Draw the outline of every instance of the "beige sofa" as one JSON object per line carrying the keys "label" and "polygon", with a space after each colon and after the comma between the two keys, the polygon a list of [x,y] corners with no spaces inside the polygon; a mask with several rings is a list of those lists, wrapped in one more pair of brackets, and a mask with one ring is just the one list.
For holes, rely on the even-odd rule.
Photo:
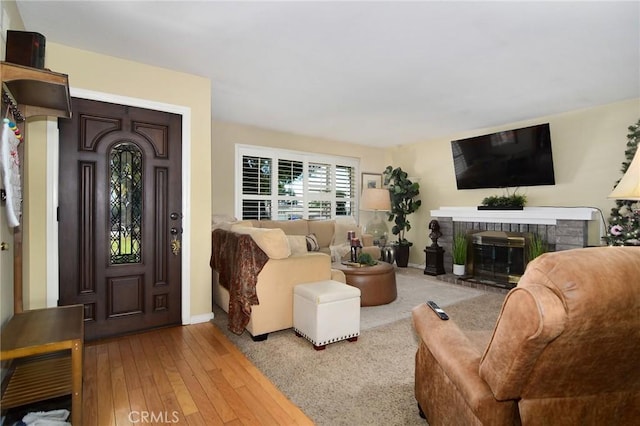
{"label": "beige sofa", "polygon": [[[372,245],[373,237],[360,235],[355,223],[343,220],[309,220],[277,221],[265,220],[263,221],[243,221],[232,223],[218,223],[215,227],[238,233],[249,233],[269,258],[259,274],[255,287],[259,304],[250,307],[251,311],[250,319],[245,328],[252,336],[254,340],[264,340],[270,332],[291,328],[293,324],[293,288],[298,284],[331,279],[345,283],[344,273],[331,268],[331,253],[337,256],[345,251],[347,230],[354,230],[364,243],[363,250],[378,259],[380,255],[379,248]],[[230,296],[228,290],[218,282],[218,273],[214,268],[213,275],[213,297],[215,304],[228,313]],[[319,247],[319,251],[307,251],[305,236],[315,234]],[[344,257],[349,257],[348,246]]]}
{"label": "beige sofa", "polygon": [[380,251],[379,247],[373,245],[373,236],[368,234],[362,234],[360,229],[351,217],[332,220],[305,220],[305,219],[286,221],[268,220],[253,220],[240,222],[240,224],[259,228],[282,229],[287,236],[307,236],[313,234],[316,236],[319,247],[319,252],[325,253],[331,255],[334,261],[341,259],[348,260],[350,256],[350,250],[347,238],[347,232],[352,231],[356,232],[356,237],[360,239],[362,247],[362,252],[371,254],[375,260],[380,259]]}

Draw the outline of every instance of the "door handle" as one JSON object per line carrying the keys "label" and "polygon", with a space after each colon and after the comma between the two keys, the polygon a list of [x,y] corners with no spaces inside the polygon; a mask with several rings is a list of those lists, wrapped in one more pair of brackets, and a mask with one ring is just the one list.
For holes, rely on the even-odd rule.
{"label": "door handle", "polygon": [[170,219],[175,220],[177,220],[182,218],[182,214],[181,214],[177,212],[173,212],[171,213],[170,214]]}

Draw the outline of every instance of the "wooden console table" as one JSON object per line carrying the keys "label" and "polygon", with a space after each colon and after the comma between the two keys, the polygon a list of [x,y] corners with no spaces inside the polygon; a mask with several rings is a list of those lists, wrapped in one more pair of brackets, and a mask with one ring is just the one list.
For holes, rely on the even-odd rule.
{"label": "wooden console table", "polygon": [[27,311],[15,314],[2,330],[0,361],[13,360],[7,385],[2,395],[1,404],[2,410],[70,394],[72,399],[71,422],[74,426],[82,424],[82,378],[84,329],[82,305],[65,306]]}

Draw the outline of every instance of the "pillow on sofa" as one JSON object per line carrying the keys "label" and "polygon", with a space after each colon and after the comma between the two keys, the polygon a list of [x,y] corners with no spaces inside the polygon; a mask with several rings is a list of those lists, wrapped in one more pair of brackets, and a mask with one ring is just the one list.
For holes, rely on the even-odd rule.
{"label": "pillow on sofa", "polygon": [[231,225],[238,220],[234,217],[229,215],[221,214],[212,214],[212,230],[220,228],[225,230],[229,230]]}
{"label": "pillow on sofa", "polygon": [[288,240],[284,232],[280,229],[274,229],[256,228],[238,225],[233,225],[230,230],[237,233],[250,235],[256,243],[267,255],[271,259],[282,259],[287,258],[291,255],[291,251]]}
{"label": "pillow on sofa", "polygon": [[310,234],[305,237],[306,238],[306,242],[307,250],[310,251],[319,251],[320,246],[319,245],[317,238],[315,234]]}
{"label": "pillow on sofa", "polygon": [[336,246],[345,244],[349,243],[347,236],[348,231],[355,231],[355,237],[361,239],[361,232],[359,227],[356,223],[355,219],[351,215],[346,217],[342,217],[336,218],[335,223],[335,229],[333,239],[330,246]]}
{"label": "pillow on sofa", "polygon": [[306,237],[302,235],[287,235],[288,240],[292,255],[303,254],[308,252],[307,248]]}
{"label": "pillow on sofa", "polygon": [[335,220],[329,219],[323,219],[321,220],[308,220],[308,231],[304,234],[314,234],[319,244],[320,248],[325,248],[330,246],[334,235],[335,229]]}

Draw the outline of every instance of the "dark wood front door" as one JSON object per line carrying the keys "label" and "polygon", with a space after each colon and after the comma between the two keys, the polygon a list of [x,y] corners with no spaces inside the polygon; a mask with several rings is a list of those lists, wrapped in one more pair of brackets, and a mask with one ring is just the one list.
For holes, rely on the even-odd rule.
{"label": "dark wood front door", "polygon": [[82,99],[72,98],[72,119],[59,120],[60,137],[59,212],[60,305],[84,304],[85,338],[89,340],[181,323],[181,256],[180,251],[181,217],[181,115]]}

